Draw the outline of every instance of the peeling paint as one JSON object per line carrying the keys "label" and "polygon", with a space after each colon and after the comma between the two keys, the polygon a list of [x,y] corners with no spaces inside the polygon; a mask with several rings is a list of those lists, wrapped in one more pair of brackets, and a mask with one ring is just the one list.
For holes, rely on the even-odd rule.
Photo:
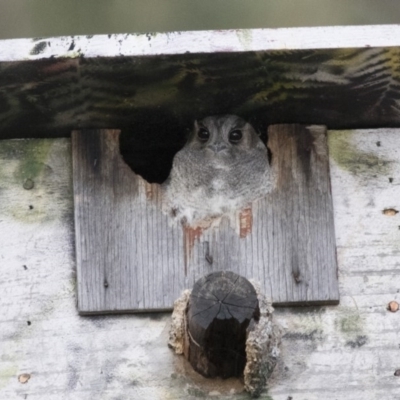
{"label": "peeling paint", "polygon": [[30,55],[37,55],[41,53],[46,49],[47,45],[48,44],[44,41],[42,41],[36,44],[35,45],[30,52]]}
{"label": "peeling paint", "polygon": [[241,211],[239,215],[240,231],[240,238],[244,238],[250,234],[251,234],[253,221],[252,208],[250,205],[249,207]]}
{"label": "peeling paint", "polygon": [[183,226],[184,240],[183,239],[184,247],[184,260],[185,276],[187,273],[187,268],[192,252],[193,247],[196,240],[199,240],[204,230],[204,228],[197,226],[198,227],[193,227],[185,225]]}

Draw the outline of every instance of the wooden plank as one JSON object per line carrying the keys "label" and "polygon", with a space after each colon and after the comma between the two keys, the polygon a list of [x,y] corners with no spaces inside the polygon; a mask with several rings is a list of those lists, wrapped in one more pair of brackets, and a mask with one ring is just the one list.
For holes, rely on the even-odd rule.
{"label": "wooden plank", "polygon": [[273,205],[271,220],[267,222],[274,239],[273,255],[274,254],[272,273],[279,274],[280,290],[274,294],[274,301],[284,304],[305,301],[335,303],[339,298],[337,278],[337,270],[335,238],[326,131],[325,127],[317,126],[287,125],[276,125],[269,128],[269,144],[273,157],[277,158],[273,164],[277,178],[277,187],[269,199]]}
{"label": "wooden plank", "polygon": [[170,309],[182,290],[193,286],[196,280],[213,271],[230,270],[250,279],[260,282],[264,291],[277,305],[298,304],[329,304],[338,302],[337,270],[325,127],[287,125],[270,127],[269,143],[273,156],[272,167],[277,178],[277,186],[273,193],[232,216],[222,217],[219,226],[208,228],[183,227],[162,212],[159,185],[149,184],[131,171],[121,158],[118,145],[118,131],[74,131],[72,136],[76,242],[78,278],[79,308],[81,313],[119,312]]}
{"label": "wooden plank", "polygon": [[157,33],[128,33],[109,35],[79,35],[47,38],[9,39],[0,41],[0,62],[19,61],[59,58],[79,58],[83,56],[88,58],[129,56],[186,54],[190,43],[190,53],[245,52],[253,51],[276,50],[283,51],[313,49],[338,49],[400,46],[400,24],[387,25],[308,27],[261,29],[215,30]]}
{"label": "wooden plank", "polygon": [[146,124],[140,123],[151,118],[156,139],[164,142],[161,147],[171,144],[172,132],[184,132],[199,115],[234,113],[255,120],[263,127],[281,122],[314,123],[326,125],[336,129],[347,129],[375,126],[400,126],[399,93],[400,25],[387,26],[305,28],[175,32],[171,33],[80,36],[53,38],[23,39],[0,41],[0,138],[67,137],[73,129],[98,128],[117,126],[125,132],[142,140],[149,137]]}

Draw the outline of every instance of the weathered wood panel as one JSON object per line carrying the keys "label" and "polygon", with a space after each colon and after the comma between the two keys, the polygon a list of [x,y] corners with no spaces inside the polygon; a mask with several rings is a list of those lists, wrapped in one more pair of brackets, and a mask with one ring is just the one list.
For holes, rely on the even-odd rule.
{"label": "weathered wood panel", "polygon": [[265,278],[270,280],[270,290],[275,303],[288,304],[297,302],[304,303],[336,303],[339,299],[337,276],[336,250],[332,200],[331,194],[328,153],[325,128],[320,126],[276,125],[269,128],[268,134],[269,138],[268,145],[272,152],[273,164],[277,178],[277,188],[265,201],[260,217],[263,225],[268,229],[267,240],[262,241],[261,251],[268,255],[268,270],[265,274]]}
{"label": "weathered wood panel", "polygon": [[118,131],[100,131],[72,132],[76,241],[79,300],[80,313],[96,313],[171,309],[174,301],[185,288],[191,288],[196,280],[213,271],[228,270],[261,283],[264,291],[277,305],[298,304],[337,303],[339,298],[332,208],[325,127],[287,125],[270,127],[269,143],[273,156],[272,167],[277,179],[277,186],[273,193],[230,218],[224,217],[219,226],[208,228],[183,227],[161,211],[161,200],[158,185],[151,185],[133,173],[121,159],[118,143]]}
{"label": "weathered wood panel", "polygon": [[[93,316],[79,317],[76,308],[76,275],[73,220],[71,149],[69,139],[52,140],[22,140],[0,141],[0,398],[10,400],[80,400],[155,399],[193,400],[200,397],[236,400],[248,399],[239,380],[207,380],[200,377],[167,347],[170,314]],[[395,129],[328,132],[335,226],[338,250],[339,281],[341,298],[338,306],[277,308],[274,314],[276,320],[284,329],[281,358],[275,370],[267,392],[260,398],[274,400],[356,400],[397,400],[400,396],[400,378],[393,373],[400,368],[399,353],[400,312],[390,314],[385,307],[392,300],[399,301],[400,213],[391,216],[381,213],[384,208],[394,208],[400,211],[400,131]],[[23,184],[26,178],[34,179],[35,185],[31,190],[24,189]],[[28,373],[32,376],[26,384],[18,382],[18,375]]]}

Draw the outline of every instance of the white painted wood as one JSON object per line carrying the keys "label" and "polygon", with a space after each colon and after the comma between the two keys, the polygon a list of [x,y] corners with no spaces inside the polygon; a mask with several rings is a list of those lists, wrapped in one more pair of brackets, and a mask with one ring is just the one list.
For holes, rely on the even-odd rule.
{"label": "white painted wood", "polygon": [[[66,139],[50,140],[0,141],[0,398],[10,400],[72,400],[163,399],[186,400],[202,395],[206,398],[235,399],[248,399],[248,395],[240,395],[241,382],[227,381],[209,382],[197,377],[167,346],[170,314],[93,317],[79,317],[76,306],[76,284],[73,241],[73,221],[70,144]],[[400,398],[400,378],[393,375],[400,366],[400,312],[390,314],[385,307],[392,300],[400,301],[399,270],[400,238],[400,214],[386,216],[380,211],[388,207],[400,209],[400,131],[395,129],[381,129],[373,131],[336,131],[329,134],[332,187],[339,267],[340,305],[317,308],[295,308],[275,309],[275,319],[283,326],[282,357],[270,383],[269,392],[261,398],[277,400],[359,400],[395,400]],[[21,187],[28,172],[33,172],[35,188],[27,191]],[[29,381],[23,384],[18,381],[18,374],[31,373]],[[31,158],[40,149],[41,156]]]}
{"label": "white painted wood", "polygon": [[[400,25],[372,25],[368,26],[342,26],[297,28],[259,29],[249,29],[206,31],[196,31],[157,33],[99,35],[91,36],[78,36],[30,39],[11,39],[0,41],[0,62],[7,61],[37,60],[53,57],[62,57],[75,58],[83,55],[87,57],[108,57],[154,55],[181,54],[188,52],[197,53],[236,52],[270,50],[328,49],[341,48],[389,47],[400,46]],[[36,44],[43,42],[43,47],[40,52],[32,51]]]}

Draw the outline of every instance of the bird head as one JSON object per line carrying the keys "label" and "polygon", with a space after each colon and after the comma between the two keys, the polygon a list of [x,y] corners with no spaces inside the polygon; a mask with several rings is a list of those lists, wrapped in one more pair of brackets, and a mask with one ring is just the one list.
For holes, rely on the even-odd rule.
{"label": "bird head", "polygon": [[225,157],[234,156],[239,153],[249,151],[255,147],[265,147],[259,138],[253,127],[247,122],[238,116],[232,115],[222,115],[220,116],[211,116],[195,122],[193,130],[188,142],[191,149],[204,152],[211,157]]}

